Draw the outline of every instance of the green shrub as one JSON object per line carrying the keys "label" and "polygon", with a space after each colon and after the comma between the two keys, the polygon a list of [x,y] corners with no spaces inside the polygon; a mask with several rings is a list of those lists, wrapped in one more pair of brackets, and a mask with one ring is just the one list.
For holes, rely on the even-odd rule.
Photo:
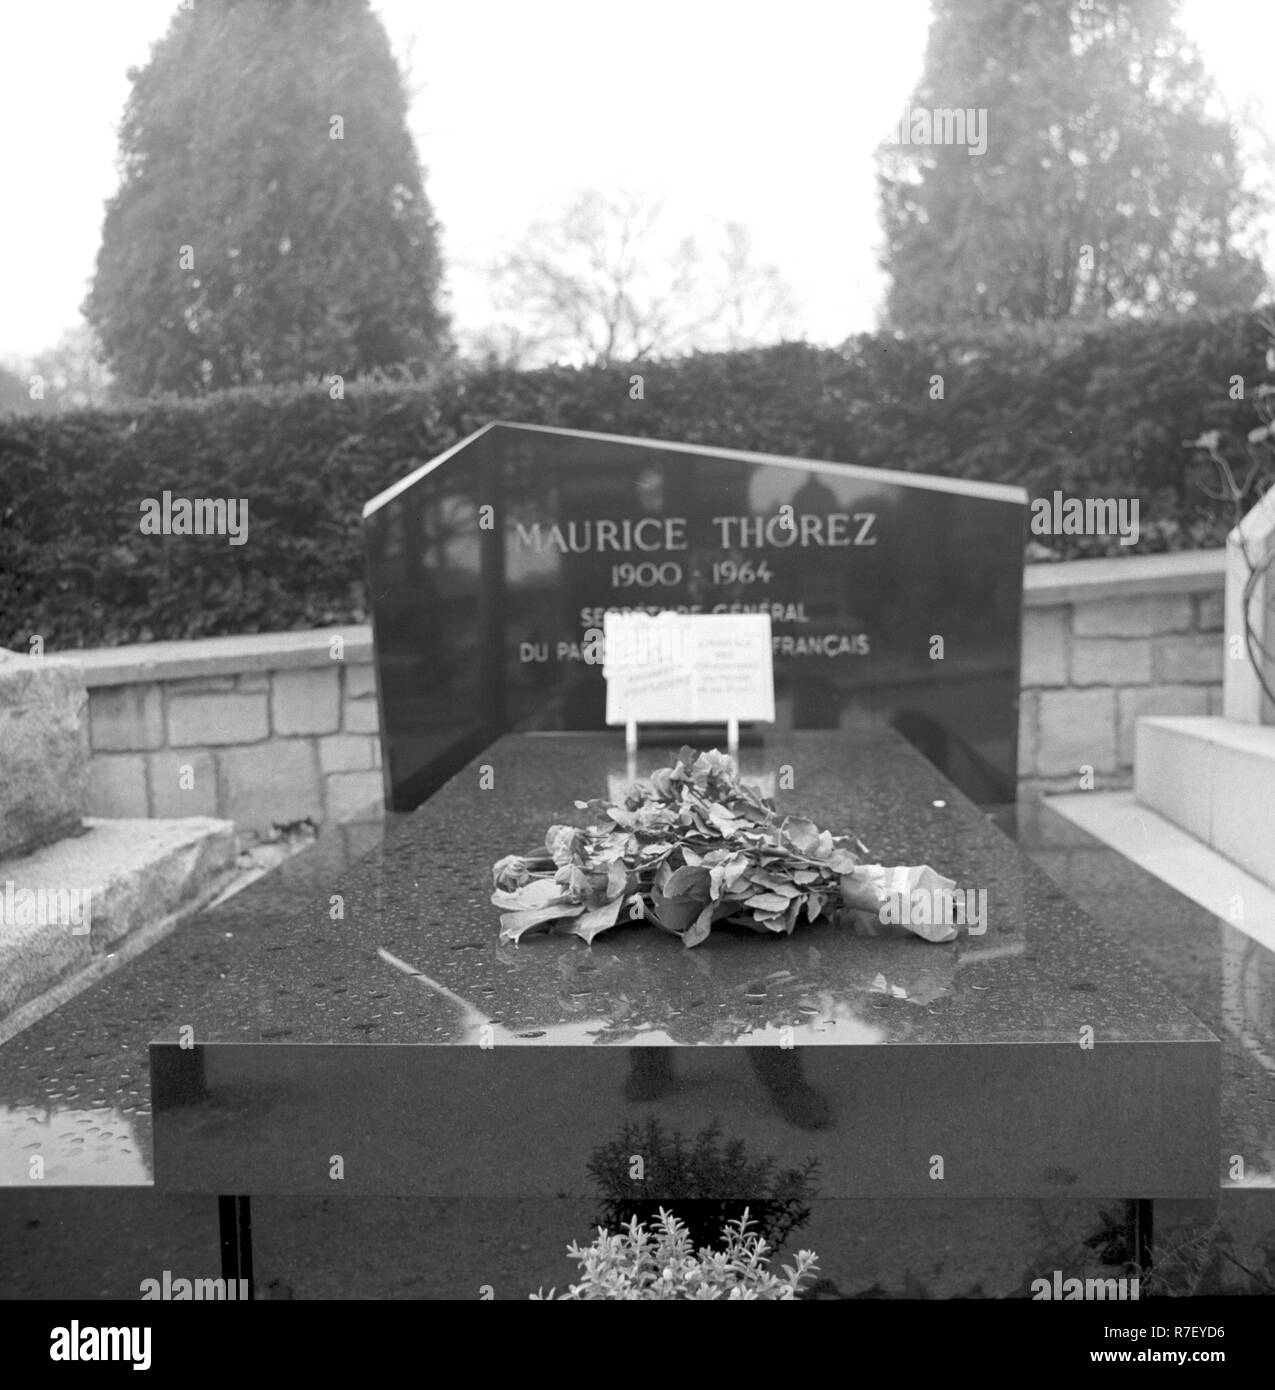
{"label": "green shrub", "polygon": [[[365,619],[361,507],[378,491],[492,419],[521,421],[1023,485],[1033,495],[1138,496],[1142,551],[1219,545],[1231,523],[1228,511],[1197,488],[1209,465],[1181,444],[1216,429],[1222,451],[1238,451],[1255,421],[1250,397],[1261,377],[1265,339],[1257,314],[1166,319],[1089,327],[1007,328],[920,336],[862,335],[833,350],[797,343],[606,369],[472,369],[426,381],[351,382],[337,401],[321,386],[238,390],[192,400],[161,398],[104,409],[0,417],[0,645],[24,649],[34,633],[51,649],[321,626]],[[139,537],[139,502],[167,491],[175,496],[249,498],[250,544],[230,547],[224,537]],[[1130,554],[1114,537],[1041,537],[1052,555]],[[628,380],[635,370],[644,377],[644,399],[631,400]],[[1231,399],[1234,376],[1245,378],[1245,398]],[[935,376],[942,376],[942,400],[931,399]]]}
{"label": "green shrub", "polygon": [[[556,1301],[762,1301],[795,1301],[803,1280],[817,1271],[817,1258],[811,1251],[798,1252],[795,1266],[784,1266],[782,1277],[771,1273],[766,1257],[770,1249],[761,1236],[747,1230],[751,1223],[747,1211],[720,1231],[722,1249],[701,1248],[697,1254],[686,1226],[670,1212],[661,1209],[652,1234],[635,1218],[624,1233],[612,1237],[603,1230],[590,1247],[568,1246],[568,1253],[579,1263],[583,1278]],[[530,1295],[532,1301],[555,1301],[555,1292]]]}

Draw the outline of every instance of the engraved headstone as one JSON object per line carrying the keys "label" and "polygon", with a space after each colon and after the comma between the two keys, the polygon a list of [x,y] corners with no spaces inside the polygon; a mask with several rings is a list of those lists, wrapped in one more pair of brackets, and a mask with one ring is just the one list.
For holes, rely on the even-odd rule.
{"label": "engraved headstone", "polygon": [[388,805],[411,809],[502,733],[512,729],[599,730],[606,728],[600,639],[607,611],[766,612],[772,620],[776,723],[754,733],[892,723],[966,792],[982,803],[1011,801],[1015,795],[1022,574],[1028,496],[1018,488],[832,463],[534,426],[491,423],[371,500],[364,510]]}

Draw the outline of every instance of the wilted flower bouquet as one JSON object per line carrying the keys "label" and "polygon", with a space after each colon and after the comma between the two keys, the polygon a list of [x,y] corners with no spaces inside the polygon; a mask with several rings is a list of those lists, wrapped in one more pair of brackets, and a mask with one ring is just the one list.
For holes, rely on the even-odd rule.
{"label": "wilted flower bouquet", "polygon": [[[622,805],[598,799],[574,803],[595,816],[588,828],[552,825],[545,836],[545,853],[505,856],[493,866],[493,904],[502,909],[501,940],[517,942],[525,931],[553,926],[589,941],[622,920],[643,920],[680,937],[687,948],[702,943],[719,920],[770,933],[792,933],[799,920],[814,922],[823,916],[841,924],[874,921],[890,895],[950,889],[955,885],[927,867],[892,868],[861,864],[862,842],[822,830],[803,816],[780,816],[759,791],[738,781],[732,759],[716,750],[701,754],[684,746],[676,763],[631,786]],[[951,941],[955,932],[942,913],[911,929],[933,941]]]}

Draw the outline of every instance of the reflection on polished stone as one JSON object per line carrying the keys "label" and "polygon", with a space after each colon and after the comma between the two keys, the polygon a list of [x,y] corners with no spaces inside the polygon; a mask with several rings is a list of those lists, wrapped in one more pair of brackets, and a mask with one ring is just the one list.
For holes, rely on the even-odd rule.
{"label": "reflection on polished stone", "polygon": [[[797,1128],[818,1129],[826,1127],[831,1121],[832,1111],[829,1099],[806,1079],[801,1056],[794,1044],[788,1048],[750,1046],[745,1055],[778,1114],[789,1124]],[[627,1100],[655,1100],[673,1091],[678,1086],[674,1048],[635,1048],[629,1053],[630,1074],[623,1088]]]}
{"label": "reflection on polished stone", "polygon": [[[965,887],[987,891],[987,933],[936,946],[906,932],[866,936],[821,922],[775,938],[724,926],[693,951],[651,925],[621,924],[588,946],[570,935],[543,932],[506,947],[490,899],[492,862],[580,815],[574,803],[601,792],[624,758],[617,735],[511,735],[497,742],[387,837],[382,849],[339,884],[344,916],[332,919],[328,897],[266,931],[216,990],[194,1033],[206,1045],[184,1052],[170,1030],[153,1047],[156,1184],[173,1190],[315,1192],[327,1190],[329,1158],[343,1157],[345,1191],[440,1195],[579,1191],[589,1152],[627,1121],[650,1114],[688,1134],[711,1121],[784,1162],[820,1157],[823,1195],[1196,1195],[1216,1190],[1218,1174],[1218,1042],[896,734],[877,733],[789,733],[773,748],[745,750],[744,775],[786,768],[779,809],[801,810],[826,829],[857,831],[882,863],[930,863]],[[643,772],[668,761],[673,750],[642,750]]]}
{"label": "reflection on polished stone", "polygon": [[677,1049],[393,1046],[296,1047],[213,1044],[203,1049],[208,1099],[170,1109],[156,1089],[155,1180],[160,1191],[330,1193],[336,1160],[344,1195],[510,1196],[584,1193],[590,1154],[628,1122],[654,1117],[668,1130],[694,1133],[716,1120],[727,1136],[790,1166],[817,1157],[822,1196],[1100,1196],[1115,1190],[1162,1196],[1203,1196],[1217,1189],[1215,1074],[1209,1048],[1166,1044],[1082,1049],[1064,1045],[779,1049],[704,1047]]}
{"label": "reflection on polished stone", "polygon": [[116,1109],[49,1104],[44,1106],[7,1106],[0,1110],[0,1186],[19,1186],[37,1183],[49,1186],[129,1186],[150,1183],[151,1175],[142,1138],[135,1130],[133,1119]]}
{"label": "reflection on polished stone", "polygon": [[1018,841],[1070,897],[1125,942],[1147,972],[1164,983],[1221,1041],[1223,1078],[1220,1146],[1223,1162],[1220,1180],[1225,1188],[1275,1189],[1275,954],[1240,926],[1211,913],[1041,801],[1035,799],[1019,808]]}
{"label": "reflection on polished stone", "polygon": [[395,809],[411,810],[471,757],[509,729],[600,730],[605,726],[602,669],[587,658],[586,633],[601,630],[606,609],[767,612],[773,620],[777,731],[894,725],[976,801],[1009,801],[1015,794],[1023,549],[1028,495],[1019,488],[823,462],[521,425],[494,423],[369,501],[364,514],[387,785]]}
{"label": "reflection on polished stone", "polygon": [[1227,922],[1219,922],[1219,931],[1222,966],[1222,1015],[1225,1028],[1269,1075],[1275,1077],[1275,954]]}

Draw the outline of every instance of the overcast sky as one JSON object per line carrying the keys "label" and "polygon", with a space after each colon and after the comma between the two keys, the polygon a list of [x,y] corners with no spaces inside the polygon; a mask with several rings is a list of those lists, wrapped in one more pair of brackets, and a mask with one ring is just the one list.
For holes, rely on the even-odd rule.
{"label": "overcast sky", "polygon": [[[382,0],[377,4],[400,59],[409,58],[416,91],[410,122],[427,175],[427,190],[443,227],[451,306],[461,328],[479,328],[488,311],[481,268],[536,218],[554,214],[577,189],[628,190],[665,199],[668,223],[696,233],[733,220],[749,227],[759,259],[775,262],[798,296],[800,331],[813,340],[834,342],[872,326],[885,288],[876,264],[880,239],[872,152],[900,113],[921,71],[929,14],[928,0],[769,0],[646,0],[632,7],[573,0]],[[129,90],[125,73],[166,30],[175,0],[0,0],[0,108],[5,198],[0,220],[0,360],[16,366],[76,324],[96,256],[104,202],[116,188],[116,128]],[[1232,110],[1251,112],[1275,132],[1275,99],[1267,96],[1275,37],[1275,5],[1269,0],[1185,0],[1182,17]]]}

